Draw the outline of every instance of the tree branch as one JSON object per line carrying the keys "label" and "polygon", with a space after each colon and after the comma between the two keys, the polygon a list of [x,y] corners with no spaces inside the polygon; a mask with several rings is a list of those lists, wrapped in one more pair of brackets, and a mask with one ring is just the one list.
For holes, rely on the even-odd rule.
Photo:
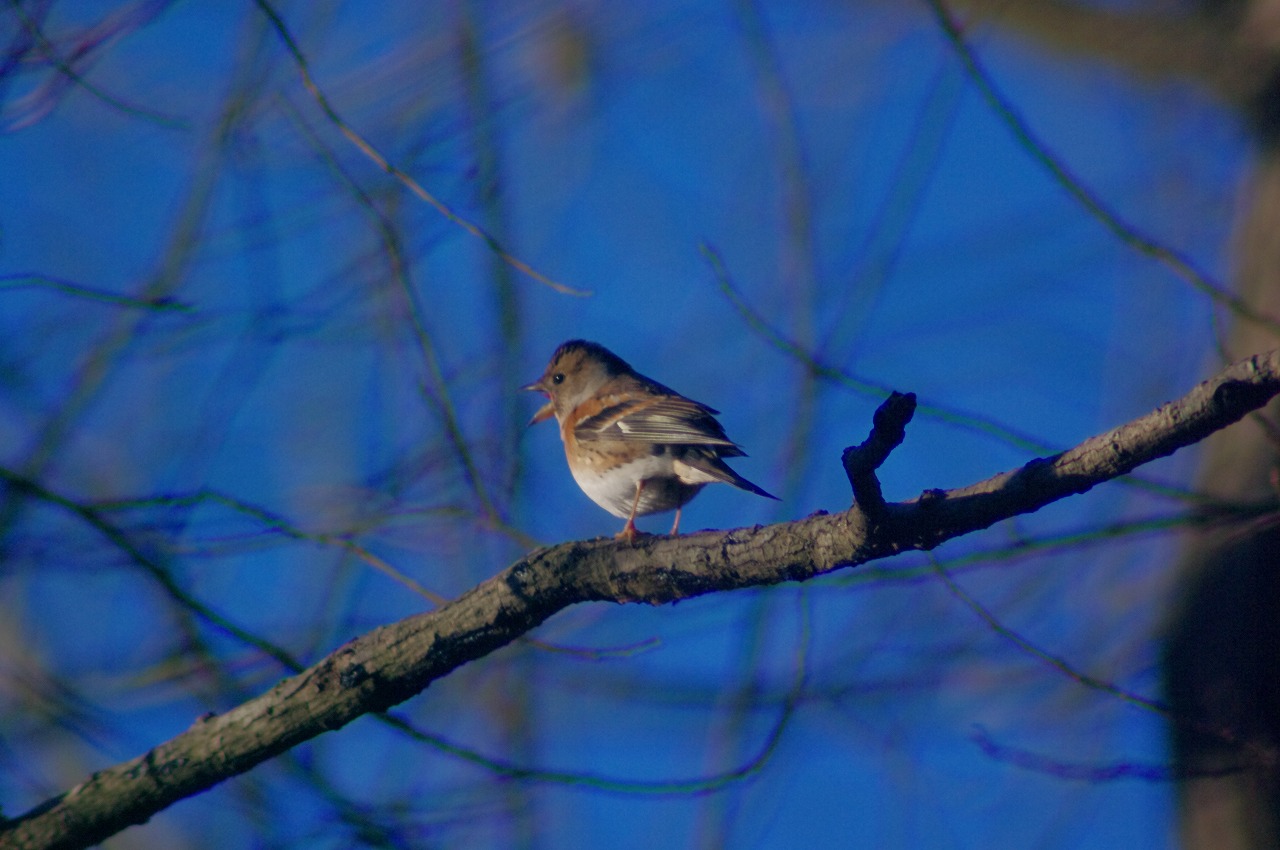
{"label": "tree branch", "polygon": [[441,608],[377,629],[346,644],[315,665],[223,715],[198,719],[187,731],[135,759],[96,773],[84,782],[0,827],[0,848],[77,848],[92,845],[166,808],[324,732],[339,728],[366,713],[383,711],[421,692],[434,680],[513,641],[569,605],[591,601],[664,603],[709,593],[810,578],[910,549],[925,549],[1096,486],[1225,428],[1280,393],[1279,349],[1238,362],[1176,401],[1067,451],[964,488],[949,491],[931,490],[908,502],[884,504],[874,470],[891,451],[913,408],[911,396],[895,396],[883,404],[869,441],[845,454],[855,457],[851,479],[876,516],[872,520],[862,506],[770,526],[641,539],[631,546],[609,538],[565,543],[532,552],[496,576]]}
{"label": "tree branch", "polygon": [[852,488],[855,502],[870,519],[877,520],[884,516],[887,510],[881,487],[875,472],[905,439],[905,430],[916,410],[916,396],[912,393],[903,394],[894,391],[874,413],[872,430],[867,440],[857,446],[846,448],[842,454],[842,463]]}
{"label": "tree branch", "polygon": [[1249,37],[1248,29],[1227,15],[1111,8],[1054,0],[948,0],[947,5],[956,11],[1018,33],[1062,54],[1105,62],[1148,79],[1184,78],[1199,81],[1229,103],[1243,103],[1255,96],[1275,62],[1267,44]]}

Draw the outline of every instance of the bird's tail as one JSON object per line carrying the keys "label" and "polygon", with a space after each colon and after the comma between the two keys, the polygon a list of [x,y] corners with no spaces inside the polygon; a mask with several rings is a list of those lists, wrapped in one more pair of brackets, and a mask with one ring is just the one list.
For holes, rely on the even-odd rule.
{"label": "bird's tail", "polygon": [[[781,500],[740,475],[726,464],[718,455],[711,451],[694,452],[690,450],[676,465],[681,478],[688,483],[709,483],[713,481],[727,483],[749,492],[774,500]],[[687,469],[680,470],[680,465]]]}

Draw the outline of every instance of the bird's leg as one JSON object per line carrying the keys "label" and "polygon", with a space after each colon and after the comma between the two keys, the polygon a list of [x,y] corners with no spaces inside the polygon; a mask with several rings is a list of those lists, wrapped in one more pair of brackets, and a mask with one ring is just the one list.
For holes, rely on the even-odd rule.
{"label": "bird's leg", "polygon": [[634,525],[634,521],[643,489],[646,481],[642,479],[636,483],[636,492],[631,512],[622,531],[615,535],[617,539],[624,539],[628,541],[633,541],[639,532]]}
{"label": "bird's leg", "polygon": [[671,537],[677,535],[681,517],[682,507],[677,507],[675,511],[675,517],[673,525],[670,532]]}

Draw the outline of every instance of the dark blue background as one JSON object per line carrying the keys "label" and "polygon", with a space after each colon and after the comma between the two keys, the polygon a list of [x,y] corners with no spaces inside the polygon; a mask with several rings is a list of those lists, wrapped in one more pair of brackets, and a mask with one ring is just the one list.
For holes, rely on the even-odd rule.
{"label": "dark blue background", "polygon": [[[849,505],[839,450],[864,438],[879,395],[852,382],[814,380],[735,309],[700,246],[713,246],[742,298],[781,333],[847,375],[919,395],[926,406],[882,474],[890,499],[970,483],[1112,427],[1180,394],[1215,368],[1211,303],[1166,268],[1125,246],[1035,161],[983,99],[924,5],[666,2],[651,4],[282,3],[279,10],[337,112],[402,170],[541,272],[590,296],[566,295],[502,266],[485,246],[371,164],[321,113],[268,19],[252,4],[85,2],[54,3],[41,29],[96,89],[90,92],[35,61],[7,73],[0,100],[0,462],[111,518],[194,599],[310,664],[351,637],[431,604],[338,545],[349,540],[446,598],[497,572],[532,544],[615,533],[620,525],[575,488],[553,426],[518,430],[538,401],[517,393],[564,338],[593,338],[676,390],[720,409],[727,432],[751,454],[735,466],[783,502],[712,486],[685,510],[685,531],[780,521]],[[631,651],[569,654],[522,644],[470,665],[396,711],[469,753],[568,776],[515,780],[365,719],[170,810],[107,846],[552,846],[1164,846],[1172,832],[1171,786],[1160,780],[1087,778],[1114,765],[1157,769],[1167,761],[1162,717],[1072,681],[995,632],[944,586],[926,557],[917,553],[811,582],[660,607],[578,606],[534,635],[558,646]],[[176,606],[152,575],[66,508],[32,499],[9,519],[0,594],[0,806],[11,815],[272,685],[287,671],[258,651]],[[1002,91],[1072,173],[1126,220],[1222,277],[1234,186],[1248,166],[1241,128],[1190,85],[1134,83],[1119,72],[1043,52],[980,25],[967,34]],[[1120,520],[1178,514],[1182,501],[1117,483],[940,548],[939,561],[1010,630],[1090,675],[1152,698],[1176,536],[1146,533],[1099,539],[1097,529]],[[165,296],[187,309],[140,309],[54,289],[49,277],[125,296]],[[1186,486],[1195,457],[1189,451],[1141,471],[1148,479]],[[959,410],[1036,439],[1040,450],[967,427]],[[445,430],[448,405],[481,478],[473,487]],[[980,748],[980,736],[1058,765],[1033,770]],[[398,238],[403,280],[362,192]],[[679,784],[712,779],[760,757],[758,769],[697,791]],[[1077,532],[1082,539],[1039,552],[1023,544]],[[179,127],[123,108],[105,96],[176,119]],[[6,9],[6,40],[25,26]]]}

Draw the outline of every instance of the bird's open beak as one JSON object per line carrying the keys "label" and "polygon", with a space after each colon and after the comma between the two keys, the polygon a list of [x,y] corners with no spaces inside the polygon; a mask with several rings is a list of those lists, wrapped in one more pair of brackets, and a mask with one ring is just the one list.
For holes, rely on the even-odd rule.
{"label": "bird's open beak", "polygon": [[[526,425],[528,427],[551,418],[554,414],[554,405],[549,399],[546,404],[537,410]],[[541,392],[545,394],[547,392],[542,385],[541,380],[520,387],[523,390]]]}

